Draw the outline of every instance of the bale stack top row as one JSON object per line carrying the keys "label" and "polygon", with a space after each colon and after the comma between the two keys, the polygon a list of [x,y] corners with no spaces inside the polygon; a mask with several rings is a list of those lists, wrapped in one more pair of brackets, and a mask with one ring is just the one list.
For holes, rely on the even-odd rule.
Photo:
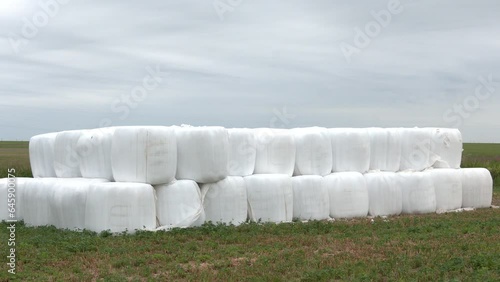
{"label": "bale stack top row", "polygon": [[247,176],[255,174],[282,174],[290,176],[309,175],[325,176],[333,172],[406,171],[422,171],[428,168],[460,168],[462,153],[462,137],[459,130],[443,128],[336,128],[330,129],[317,127],[289,129],[260,128],[256,129],[240,128],[173,126],[128,126],[56,132],[38,135],[31,138],[29,146],[31,167],[34,177],[82,178],[98,178],[119,182],[135,182],[155,185],[169,183],[175,180],[191,180],[201,183],[214,183],[230,176]]}

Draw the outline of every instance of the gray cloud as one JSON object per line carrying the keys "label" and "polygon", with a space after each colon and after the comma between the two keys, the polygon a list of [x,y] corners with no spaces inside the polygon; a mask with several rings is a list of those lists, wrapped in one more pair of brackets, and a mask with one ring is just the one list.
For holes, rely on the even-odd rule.
{"label": "gray cloud", "polygon": [[[493,76],[493,80],[500,82],[499,66],[500,61],[499,42],[500,21],[495,13],[499,7],[498,1],[460,1],[401,0],[402,12],[392,16],[389,24],[348,62],[340,47],[342,43],[354,44],[355,28],[364,29],[367,23],[374,21],[371,11],[378,12],[387,8],[389,1],[282,1],[244,0],[221,20],[213,6],[214,1],[106,1],[97,3],[84,0],[70,0],[24,45],[15,54],[9,40],[13,35],[22,38],[23,18],[32,19],[33,15],[42,11],[37,1],[23,0],[24,8],[16,12],[0,11],[0,139],[26,139],[37,133],[68,129],[97,127],[102,119],[109,119],[116,125],[165,124],[221,125],[231,127],[268,127],[275,111],[285,108],[296,117],[286,126],[368,127],[373,126],[453,126],[458,118],[466,141],[485,142],[500,142],[500,99],[494,93],[462,118],[452,109],[474,95],[480,77]],[[141,84],[147,74],[146,67],[158,66],[166,74],[159,85],[122,120],[112,105]],[[497,94],[500,83],[496,83]]]}

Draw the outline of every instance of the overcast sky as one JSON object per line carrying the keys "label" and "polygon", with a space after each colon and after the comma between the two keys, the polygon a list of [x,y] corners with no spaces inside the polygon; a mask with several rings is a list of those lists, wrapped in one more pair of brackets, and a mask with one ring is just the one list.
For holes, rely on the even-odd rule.
{"label": "overcast sky", "polygon": [[29,0],[0,0],[0,140],[26,140],[39,133],[72,129],[93,128],[105,125],[220,125],[228,127],[291,127],[313,126],[336,127],[409,127],[418,126],[459,127],[468,142],[500,142],[500,4],[499,0],[481,1],[460,0],[322,1],[206,0],[151,1]]}

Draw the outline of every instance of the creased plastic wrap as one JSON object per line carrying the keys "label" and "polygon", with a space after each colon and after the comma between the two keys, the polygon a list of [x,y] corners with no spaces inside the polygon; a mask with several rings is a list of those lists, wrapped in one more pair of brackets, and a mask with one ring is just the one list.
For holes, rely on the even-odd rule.
{"label": "creased plastic wrap", "polygon": [[63,131],[58,133],[55,140],[54,145],[54,168],[57,178],[76,178],[81,177],[80,166],[80,157],[77,150],[77,144],[82,134],[83,130],[74,130],[70,131]]}
{"label": "creased plastic wrap", "polygon": [[27,179],[21,187],[18,187],[17,196],[20,203],[17,211],[21,212],[21,217],[27,226],[41,226],[54,225],[54,218],[51,212],[51,200],[53,196],[54,189],[53,188],[57,181],[65,181],[57,178],[38,178],[36,179]]}
{"label": "creased plastic wrap", "polygon": [[458,209],[462,207],[462,188],[461,171],[458,169],[447,169],[444,168],[440,169],[432,169],[425,172],[431,179],[434,185],[436,193],[436,212],[442,212]]}
{"label": "creased plastic wrap", "polygon": [[201,187],[202,198],[206,217],[206,221],[210,221],[215,224],[221,223],[228,224],[239,225],[247,220],[248,208],[246,187],[243,177],[234,176],[230,176],[216,183],[204,184]]}
{"label": "creased plastic wrap", "polygon": [[92,231],[99,232],[106,230],[114,233],[121,232],[126,232],[133,233],[137,230],[155,230],[156,226],[155,192],[151,185],[142,183],[110,182],[108,183],[94,183],[90,185],[86,203],[85,216],[85,228]]}
{"label": "creased plastic wrap", "polygon": [[32,173],[33,177],[37,178],[42,177],[56,177],[56,173],[54,167],[54,146],[57,133],[48,133],[34,136],[30,139],[29,146],[29,154]]}
{"label": "creased plastic wrap", "polygon": [[369,197],[365,178],[361,173],[357,172],[337,172],[324,177],[325,188],[328,190],[330,203],[330,216],[333,218],[345,218],[366,217],[369,209]]}
{"label": "creased plastic wrap", "polygon": [[116,128],[113,136],[111,158],[112,164],[113,178],[118,182],[130,182],[147,183],[153,185],[167,183],[171,182],[175,176],[177,165],[177,147],[174,127],[151,126],[145,127],[133,126],[135,127],[120,127]]}
{"label": "creased plastic wrap", "polygon": [[292,132],[294,137],[296,149],[296,157],[295,162],[294,175],[317,175],[321,176],[329,174],[331,172],[332,162],[332,145],[326,128],[313,127],[311,128],[301,128],[293,129]]}
{"label": "creased plastic wrap", "polygon": [[284,175],[253,175],[245,177],[244,178],[247,190],[249,219],[255,222],[290,222],[293,218],[293,193],[291,177]]}
{"label": "creased plastic wrap", "polygon": [[178,154],[178,161],[176,179],[184,179],[193,180],[199,183],[212,183],[223,179],[228,176],[228,147],[229,149],[228,133],[226,129],[222,127],[177,127],[176,130]]}
{"label": "creased plastic wrap", "polygon": [[205,220],[204,208],[203,207],[200,188],[197,183],[191,180],[176,180],[169,184],[166,184],[155,186],[157,198],[157,214],[160,226],[159,229],[183,228],[188,227],[199,226],[203,224]]}
{"label": "creased plastic wrap", "polygon": [[462,189],[462,208],[486,208],[491,206],[493,193],[493,182],[491,174],[487,169],[483,168],[466,168],[459,170],[461,171]]}
{"label": "creased plastic wrap", "polygon": [[80,137],[76,147],[78,154],[80,157],[80,170],[83,178],[98,178],[107,179],[111,181],[113,180],[113,176],[111,160],[111,151],[113,135],[115,128],[98,128],[100,129],[85,130]]}
{"label": "creased plastic wrap", "polygon": [[370,167],[370,136],[368,130],[364,129],[350,128],[338,128],[334,129],[330,129],[329,134],[331,139],[333,154],[333,163],[332,172],[344,172],[351,171],[363,173],[368,171]]}
{"label": "creased plastic wrap", "polygon": [[328,219],[330,211],[329,195],[325,185],[323,182],[323,177],[314,175],[308,175],[304,176],[298,176],[292,177],[293,197],[293,217],[302,220],[319,220]]}
{"label": "creased plastic wrap", "polygon": [[68,178],[70,179],[57,179],[52,183],[52,187],[50,187],[51,195],[49,199],[51,222],[56,228],[75,230],[81,230],[85,228],[85,213],[87,201],[87,197],[89,190],[91,184],[109,182],[105,179]]}
{"label": "creased plastic wrap", "polygon": [[372,216],[378,216],[399,215],[402,211],[402,191],[399,185],[398,176],[396,173],[390,172],[379,172],[377,173],[368,173],[364,175],[366,180],[369,197],[369,214]]}
{"label": "creased plastic wrap", "polygon": [[402,195],[402,212],[408,214],[417,214],[432,213],[436,212],[436,194],[434,185],[432,179],[428,173],[420,172],[400,172],[398,174],[399,186],[401,187]]}
{"label": "creased plastic wrap", "polygon": [[453,168],[455,169],[460,168],[462,156],[463,148],[463,144],[461,132],[457,129],[443,128],[426,128],[430,131],[431,137],[431,162],[435,168]]}
{"label": "creased plastic wrap", "polygon": [[403,171],[407,170],[414,171],[421,171],[432,166],[433,164],[431,157],[431,135],[429,130],[418,128],[399,128],[402,144],[400,170]]}
{"label": "creased plastic wrap", "polygon": [[399,170],[401,159],[401,139],[399,131],[395,129],[375,128],[369,128],[368,130],[370,138],[370,170],[395,172]]}
{"label": "creased plastic wrap", "polygon": [[296,151],[295,141],[290,130],[262,128],[254,130],[257,147],[256,162],[254,174],[284,174],[292,177],[294,171]]}
{"label": "creased plastic wrap", "polygon": [[252,129],[242,128],[243,129],[233,128],[228,130],[229,141],[228,154],[228,175],[233,176],[247,176],[252,175],[255,168],[256,152],[256,146],[255,137]]}

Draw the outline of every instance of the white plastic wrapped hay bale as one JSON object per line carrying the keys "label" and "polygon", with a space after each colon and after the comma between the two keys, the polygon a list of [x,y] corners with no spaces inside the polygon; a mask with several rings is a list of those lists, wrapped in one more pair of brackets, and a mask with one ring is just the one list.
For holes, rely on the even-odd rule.
{"label": "white plastic wrapped hay bale", "polygon": [[160,227],[159,229],[184,228],[188,227],[199,226],[203,224],[205,220],[205,216],[200,189],[197,183],[191,180],[176,180],[171,183],[155,186],[157,198],[157,216],[159,221]]}
{"label": "white plastic wrapped hay bale", "polygon": [[234,176],[230,176],[216,183],[208,184],[203,184],[201,187],[202,199],[206,217],[205,221],[210,221],[215,224],[221,223],[226,224],[240,225],[246,221],[248,213],[247,193],[245,183],[243,177]]}
{"label": "white plastic wrapped hay bale", "polygon": [[429,168],[433,165],[431,158],[431,135],[429,130],[421,128],[401,128],[399,129],[401,136],[402,144],[400,170],[422,171],[423,170]]}
{"label": "white plastic wrapped hay bale", "polygon": [[5,178],[1,179],[0,184],[0,200],[7,205],[8,193],[13,191],[12,188],[15,188],[15,210],[14,214],[15,218],[10,218],[10,213],[6,207],[0,214],[3,214],[0,220],[7,219],[12,219],[23,220],[24,218],[23,208],[24,204],[23,196],[24,194],[26,183],[30,182],[35,180],[32,178],[16,177],[14,181],[11,179]]}
{"label": "white plastic wrapped hay bale", "polygon": [[53,196],[53,187],[58,179],[56,178],[36,178],[34,179],[26,179],[22,188],[18,190],[18,200],[20,204],[19,210],[21,213],[21,217],[27,226],[45,226],[54,224],[54,219],[51,214],[50,201]]}
{"label": "white plastic wrapped hay bale", "polygon": [[176,131],[178,154],[178,159],[176,179],[184,179],[193,180],[199,183],[212,183],[223,179],[228,176],[228,147],[229,149],[228,133],[226,129],[222,127],[177,127]]}
{"label": "white plastic wrapped hay bale", "polygon": [[369,205],[369,199],[366,181],[362,173],[356,172],[339,172],[325,176],[323,180],[328,191],[330,204],[330,216],[333,218],[346,218],[365,217],[368,215]]}
{"label": "white plastic wrapped hay bale", "polygon": [[354,171],[363,173],[368,171],[370,167],[370,136],[367,129],[344,128],[329,129],[329,133],[332,145],[333,162],[332,171],[335,172],[341,172]]}
{"label": "white plastic wrapped hay bale", "polygon": [[115,129],[112,140],[111,162],[112,166],[113,178],[119,182],[131,182],[146,183],[154,185],[171,182],[175,176],[177,165],[177,148],[174,127],[150,126],[141,127],[139,126],[132,127],[119,127]]}
{"label": "white plastic wrapped hay bale", "polygon": [[57,133],[54,144],[54,169],[57,177],[62,178],[76,178],[81,177],[80,166],[80,158],[77,151],[77,144],[79,139],[82,134],[82,130],[73,130],[69,131],[64,131]]}
{"label": "white plastic wrapped hay bale", "polygon": [[373,128],[368,128],[370,139],[370,170],[395,172],[399,170],[401,159],[401,137],[399,131],[395,129]]}
{"label": "white plastic wrapped hay bale", "polygon": [[436,193],[436,212],[442,212],[458,209],[462,207],[462,190],[461,171],[457,169],[447,169],[444,168],[440,169],[433,169],[423,172],[427,174],[433,181]]}
{"label": "white plastic wrapped hay bale", "polygon": [[48,133],[31,137],[29,143],[29,151],[30,163],[33,177],[37,178],[42,177],[56,177],[56,173],[54,167],[54,146],[57,133]]}
{"label": "white plastic wrapped hay bale", "polygon": [[228,151],[228,175],[233,176],[245,176],[252,175],[255,168],[256,152],[256,146],[255,137],[252,129],[242,128],[243,129],[233,128],[228,130],[228,140],[229,144]]}
{"label": "white plastic wrapped hay bale", "polygon": [[254,131],[257,145],[256,163],[255,167],[254,174],[284,174],[292,177],[295,167],[296,147],[294,138],[290,130],[280,129],[261,128]]}
{"label": "white plastic wrapped hay bale", "polygon": [[397,174],[392,172],[376,172],[374,173],[368,173],[364,175],[366,181],[369,198],[369,214],[372,216],[378,216],[399,215],[402,211],[402,193]]}
{"label": "white plastic wrapped hay bale", "polygon": [[422,172],[400,172],[398,174],[399,186],[401,187],[402,195],[402,212],[406,214],[417,214],[432,213],[436,212],[436,194],[433,182],[429,174]]}
{"label": "white plastic wrapped hay bale", "polygon": [[113,175],[111,161],[111,152],[113,135],[115,128],[97,128],[99,129],[84,130],[76,146],[78,154],[80,157],[80,170],[83,178],[100,178],[107,179],[111,181],[113,180]]}
{"label": "white plastic wrapped hay bale", "polygon": [[293,217],[302,220],[319,220],[328,219],[330,211],[328,192],[323,182],[323,177],[314,175],[307,175],[305,176],[298,176],[292,177],[293,197]]}
{"label": "white plastic wrapped hay bale", "polygon": [[488,169],[482,168],[465,168],[460,170],[461,174],[462,188],[462,208],[486,208],[491,206],[493,193],[493,180],[491,174]]}
{"label": "white plastic wrapped hay bale", "polygon": [[[21,199],[25,184],[28,181],[32,181],[34,178],[25,178],[17,177],[15,178],[4,178],[0,179],[0,203],[3,203],[2,207],[0,210],[0,221],[7,220],[23,220],[22,209],[22,201]],[[12,213],[14,217],[10,217]]]}
{"label": "white plastic wrapped hay bale", "polygon": [[293,218],[293,193],[291,177],[284,175],[266,175],[255,175],[244,177],[247,190],[249,219],[255,222],[261,221],[264,222],[273,222],[277,223],[282,222],[290,222]]}
{"label": "white plastic wrapped hay bale", "polygon": [[49,199],[49,205],[51,218],[51,222],[56,228],[75,230],[81,230],[85,228],[85,216],[87,196],[89,191],[90,185],[94,183],[103,183],[109,181],[106,179],[96,179],[74,178],[64,179],[60,178],[55,180],[51,188],[51,195]]}
{"label": "white plastic wrapped hay bale", "polygon": [[326,128],[314,127],[309,128],[298,128],[291,130],[295,141],[296,153],[294,172],[293,174],[297,176],[304,175],[318,175],[322,176],[330,173],[332,164],[332,153],[331,142]]}
{"label": "white plastic wrapped hay bale", "polygon": [[462,135],[458,129],[442,128],[425,128],[430,131],[431,137],[431,162],[434,167],[441,168],[460,168],[461,162],[462,157],[463,147]]}
{"label": "white plastic wrapped hay bale", "polygon": [[97,232],[101,232],[107,230],[114,233],[127,231],[132,234],[136,230],[154,230],[156,227],[156,214],[154,188],[151,185],[142,183],[109,182],[107,183],[92,183],[89,188],[86,201],[85,216],[85,229]]}

